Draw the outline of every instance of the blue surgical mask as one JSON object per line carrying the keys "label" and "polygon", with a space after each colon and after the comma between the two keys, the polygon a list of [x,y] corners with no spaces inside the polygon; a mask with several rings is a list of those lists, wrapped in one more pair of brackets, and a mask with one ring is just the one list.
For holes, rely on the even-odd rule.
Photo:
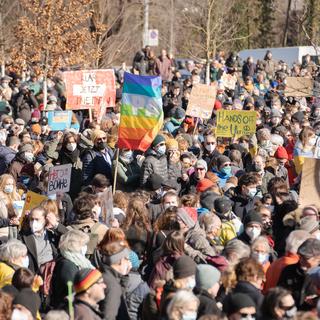
{"label": "blue surgical mask", "polygon": [[48,199],[52,200],[56,200],[57,199],[56,194],[50,194],[49,196],[48,194]]}
{"label": "blue surgical mask", "polygon": [[13,185],[5,185],[4,190],[5,193],[9,194],[13,192]]}
{"label": "blue surgical mask", "polygon": [[160,155],[164,155],[166,152],[166,147],[164,144],[163,146],[159,146],[157,149],[157,153]]}
{"label": "blue surgical mask", "polygon": [[231,175],[231,166],[225,166],[227,167],[223,167],[220,171],[222,173],[226,175]]}
{"label": "blue surgical mask", "polygon": [[249,190],[248,194],[249,198],[253,199],[256,195],[257,193],[257,189],[256,188],[253,188],[249,189]]}
{"label": "blue surgical mask", "polygon": [[183,314],[182,316],[182,320],[196,320],[197,318],[197,312],[190,312],[186,314]]}
{"label": "blue surgical mask", "polygon": [[193,277],[189,279],[187,285],[186,284],[186,289],[188,289],[193,290],[196,284],[195,278]]}

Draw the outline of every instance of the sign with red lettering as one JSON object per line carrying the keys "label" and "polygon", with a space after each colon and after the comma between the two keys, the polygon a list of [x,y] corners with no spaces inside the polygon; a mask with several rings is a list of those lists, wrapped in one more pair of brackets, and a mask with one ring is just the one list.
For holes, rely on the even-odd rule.
{"label": "sign with red lettering", "polygon": [[60,193],[67,192],[70,190],[71,175],[72,164],[64,164],[66,165],[55,166],[51,168],[49,172],[48,185],[48,191],[47,193],[48,195]]}
{"label": "sign with red lettering", "polygon": [[63,77],[66,87],[66,109],[75,110],[95,108],[93,109],[99,113],[101,108],[105,108],[115,106],[116,92],[114,71],[111,69],[102,69],[100,70],[91,70],[69,71],[63,72]]}

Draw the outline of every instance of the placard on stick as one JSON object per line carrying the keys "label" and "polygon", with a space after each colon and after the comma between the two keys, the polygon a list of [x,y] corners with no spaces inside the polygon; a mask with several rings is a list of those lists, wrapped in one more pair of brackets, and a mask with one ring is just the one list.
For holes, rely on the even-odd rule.
{"label": "placard on stick", "polygon": [[71,174],[72,165],[70,164],[66,164],[64,165],[56,166],[51,168],[49,172],[48,186],[48,190],[47,194],[49,195],[59,193],[67,192],[70,190]]}
{"label": "placard on stick", "polygon": [[302,207],[309,205],[318,203],[320,198],[320,159],[310,158],[305,158],[304,160],[302,172],[302,176],[300,188],[299,199],[299,206]]}
{"label": "placard on stick", "polygon": [[286,80],[286,86],[284,92],[285,96],[290,97],[309,97],[313,96],[314,92],[314,80],[312,79],[301,77],[287,77]]}
{"label": "placard on stick", "polygon": [[256,119],[257,115],[255,111],[233,110],[218,110],[217,114],[216,137],[233,137],[247,135],[253,135],[256,131]]}
{"label": "placard on stick", "polygon": [[216,86],[214,85],[209,86],[204,84],[198,84],[192,87],[190,96],[186,113],[189,116],[196,117],[204,119],[210,119],[212,114],[216,96]]}
{"label": "placard on stick", "polygon": [[66,129],[70,128],[71,124],[72,116],[72,111],[48,111],[48,125],[52,131],[62,131]]}

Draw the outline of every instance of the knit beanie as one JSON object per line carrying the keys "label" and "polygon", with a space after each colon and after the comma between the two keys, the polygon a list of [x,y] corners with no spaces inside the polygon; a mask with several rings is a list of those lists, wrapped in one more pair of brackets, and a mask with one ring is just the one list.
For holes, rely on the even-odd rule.
{"label": "knit beanie", "polygon": [[38,124],[33,124],[31,127],[31,132],[36,134],[39,135],[41,134],[41,126]]}
{"label": "knit beanie", "polygon": [[245,217],[243,223],[245,228],[248,224],[253,223],[257,223],[261,225],[263,224],[261,216],[258,212],[254,210],[250,210]]}
{"label": "knit beanie", "polygon": [[217,160],[217,167],[218,169],[223,165],[228,162],[231,162],[230,158],[226,156],[222,155],[218,157]]}
{"label": "knit beanie", "polygon": [[158,134],[153,141],[151,145],[151,147],[155,147],[156,146],[162,142],[165,142],[165,138],[161,135]]}
{"label": "knit beanie", "polygon": [[172,138],[173,139],[168,139],[166,142],[166,146],[167,150],[178,150],[179,148],[178,141],[176,141],[176,140]]}
{"label": "knit beanie", "polygon": [[162,185],[163,181],[164,183],[163,177],[155,173],[148,178],[147,184],[152,191],[158,190]]}
{"label": "knit beanie", "polygon": [[190,228],[194,227],[195,223],[195,222],[186,211],[186,210],[182,208],[178,208],[177,211],[177,215],[188,228]]}
{"label": "knit beanie", "polygon": [[201,159],[202,160],[198,160],[195,165],[195,168],[204,168],[206,172],[207,170],[208,172],[208,167],[206,161]]}
{"label": "knit beanie", "polygon": [[16,296],[13,301],[13,305],[18,304],[23,306],[30,311],[34,318],[35,320],[37,316],[37,313],[39,310],[41,302],[38,294],[32,291],[32,289],[28,288],[23,288]]}
{"label": "knit beanie", "polygon": [[198,265],[197,265],[195,278],[196,282],[196,287],[200,289],[208,290],[208,289],[212,288],[212,286],[219,282],[221,275],[220,271],[214,267],[208,264],[200,264]]}
{"label": "knit beanie", "polygon": [[188,256],[184,255],[177,259],[173,265],[173,269],[174,279],[179,279],[186,278],[192,276],[194,276],[196,272],[196,266],[197,266],[193,259]]}
{"label": "knit beanie", "polygon": [[76,275],[74,281],[74,290],[76,294],[79,294],[87,290],[99,280],[102,276],[102,274],[97,269],[93,269],[85,268],[80,270],[79,270]]}
{"label": "knit beanie", "polygon": [[135,252],[131,250],[129,254],[129,259],[131,263],[132,267],[132,269],[136,271],[138,270],[140,266],[140,262],[138,256]]}
{"label": "knit beanie", "polygon": [[200,180],[197,184],[196,189],[197,192],[203,192],[208,189],[214,185],[214,183],[209,179],[203,178],[205,179]]}
{"label": "knit beanie", "polygon": [[34,109],[34,110],[31,115],[31,119],[37,119],[39,121],[41,117],[41,113],[39,109]]}
{"label": "knit beanie", "polygon": [[274,155],[275,158],[278,159],[287,159],[288,161],[288,154],[286,150],[283,146],[279,146],[276,151]]}
{"label": "knit beanie", "polygon": [[235,294],[231,294],[227,295],[227,296],[223,302],[223,310],[227,315],[228,316],[239,311],[240,310],[244,308],[252,307],[256,307],[255,303],[249,295],[242,293],[233,293]]}

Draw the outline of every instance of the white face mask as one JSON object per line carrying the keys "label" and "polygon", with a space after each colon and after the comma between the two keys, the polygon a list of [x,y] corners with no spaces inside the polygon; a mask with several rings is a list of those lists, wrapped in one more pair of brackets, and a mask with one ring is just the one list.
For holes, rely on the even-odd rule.
{"label": "white face mask", "polygon": [[31,121],[34,122],[38,122],[40,120],[37,118],[31,118]]}
{"label": "white face mask", "polygon": [[197,318],[197,312],[188,312],[190,313],[186,313],[182,315],[182,320],[196,320]]}
{"label": "white face mask", "polygon": [[215,145],[211,144],[208,144],[210,145],[206,145],[205,147],[207,151],[211,153],[212,152],[215,150],[216,145],[214,144]]}
{"label": "white face mask", "polygon": [[18,309],[14,309],[11,316],[11,320],[27,320],[29,319],[28,315],[23,312],[22,311]]}
{"label": "white face mask", "polygon": [[76,143],[69,143],[66,145],[66,149],[72,152],[76,149],[77,145]]}
{"label": "white face mask", "polygon": [[25,152],[24,157],[26,161],[31,162],[35,159],[34,158],[33,154],[29,152]]}
{"label": "white face mask", "polygon": [[25,256],[22,261],[22,265],[24,268],[28,268],[29,266],[29,257],[27,256]]}
{"label": "white face mask", "polygon": [[41,232],[44,228],[44,223],[42,223],[36,220],[35,220],[33,221],[32,221],[30,225],[32,232],[33,233],[37,233]]}
{"label": "white face mask", "polygon": [[265,263],[268,261],[269,256],[268,254],[258,253],[253,253],[252,255],[254,259],[258,261],[259,263],[263,265]]}
{"label": "white face mask", "polygon": [[188,289],[193,290],[194,286],[195,288],[196,282],[194,277],[193,277],[189,279],[187,284],[186,287]]}
{"label": "white face mask", "polygon": [[258,237],[261,233],[261,229],[259,228],[252,227],[248,227],[247,229],[246,227],[246,232],[248,236],[249,236],[252,241]]}
{"label": "white face mask", "polygon": [[100,217],[101,216],[102,208],[100,206],[96,205],[93,209],[94,214],[96,217]]}
{"label": "white face mask", "polygon": [[315,137],[311,138],[308,142],[309,146],[314,146],[316,143],[317,138]]}
{"label": "white face mask", "polygon": [[87,251],[87,245],[86,245],[82,247],[80,252],[84,257]]}
{"label": "white face mask", "polygon": [[5,193],[9,194],[13,192],[13,185],[5,185],[4,190]]}

